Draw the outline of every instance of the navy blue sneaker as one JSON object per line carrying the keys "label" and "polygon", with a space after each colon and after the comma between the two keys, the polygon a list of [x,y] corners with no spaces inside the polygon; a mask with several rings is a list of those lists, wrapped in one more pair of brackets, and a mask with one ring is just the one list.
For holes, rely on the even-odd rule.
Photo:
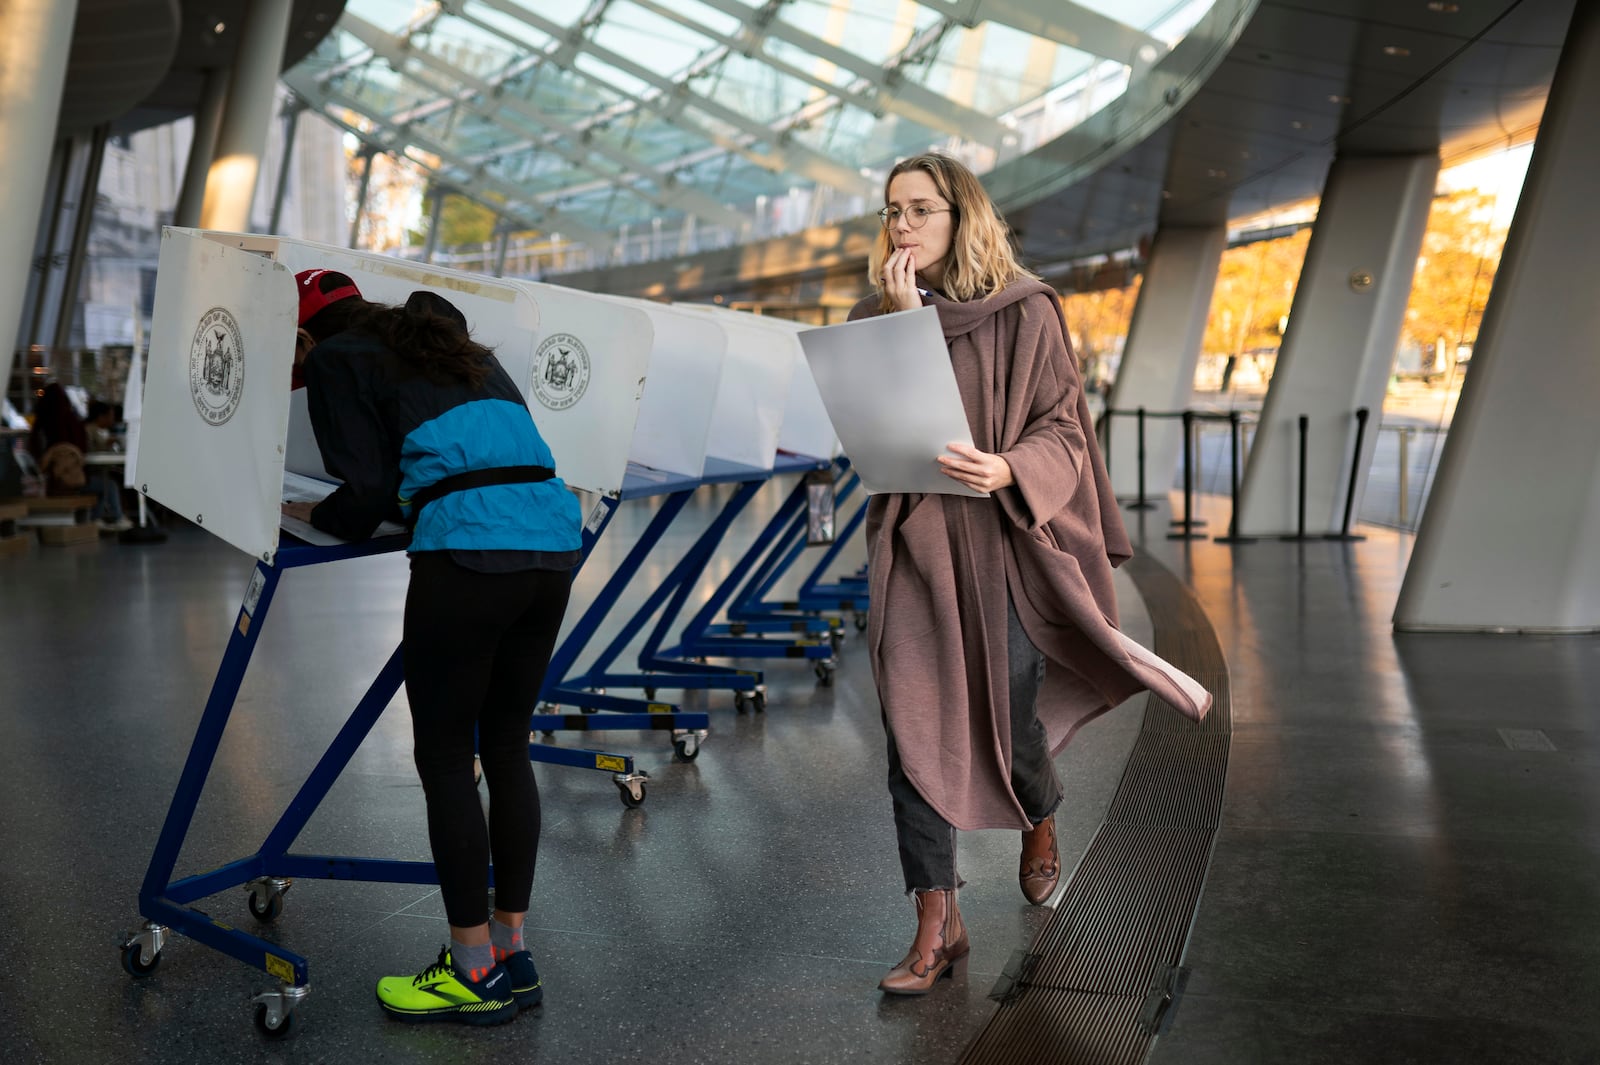
{"label": "navy blue sneaker", "polygon": [[519,1009],[524,1009],[540,1005],[543,996],[542,985],[530,952],[525,949],[510,954],[499,962],[500,967],[504,969],[510,978],[512,993]]}

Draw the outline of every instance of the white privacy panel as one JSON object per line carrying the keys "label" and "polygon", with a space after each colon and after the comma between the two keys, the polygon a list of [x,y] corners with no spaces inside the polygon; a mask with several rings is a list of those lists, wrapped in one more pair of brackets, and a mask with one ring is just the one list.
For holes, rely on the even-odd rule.
{"label": "white privacy panel", "polygon": [[617,297],[603,297],[611,304],[637,309],[651,320],[653,335],[649,366],[635,429],[628,454],[630,460],[652,468],[698,478],[702,475],[727,344],[726,334],[718,323],[705,316],[690,314],[664,304]]}
{"label": "white privacy panel", "polygon": [[501,358],[523,395],[555,457],[559,474],[572,487],[613,495],[620,492],[638,419],[655,332],[651,318],[644,311],[579,291],[543,283],[513,282],[533,297],[539,307],[539,325],[525,358]]}
{"label": "white privacy panel", "polygon": [[147,374],[143,390],[137,476],[144,493],[253,556],[270,559],[277,544],[297,300],[291,271],[269,259],[200,238],[192,231],[167,229],[162,238]]}
{"label": "white privacy panel", "polygon": [[727,351],[706,447],[708,455],[752,467],[772,469],[779,440],[796,360],[789,354],[790,337],[776,333],[759,323],[755,316],[697,308],[684,312],[717,322],[727,335]]}
{"label": "white privacy panel", "polygon": [[780,450],[794,454],[831,459],[842,453],[839,442],[798,339],[798,334],[811,327],[794,321],[704,305],[678,305],[716,316],[730,317],[748,328],[768,331],[768,342],[759,349],[775,360],[788,359],[793,365],[777,445]]}

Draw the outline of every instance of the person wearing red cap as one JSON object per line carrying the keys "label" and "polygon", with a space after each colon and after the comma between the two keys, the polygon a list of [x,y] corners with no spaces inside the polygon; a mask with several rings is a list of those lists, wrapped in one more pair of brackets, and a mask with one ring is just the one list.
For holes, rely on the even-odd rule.
{"label": "person wearing red cap", "polygon": [[[298,274],[299,314],[295,361],[307,389],[308,408],[325,467],[344,482],[319,504],[284,504],[285,512],[344,539],[365,539],[386,519],[411,525],[409,582],[403,620],[403,668],[413,724],[415,761],[424,789],[429,836],[452,943],[420,974],[382,978],[375,989],[382,1009],[399,1020],[497,1024],[542,1000],[542,984],[521,933],[531,894],[540,825],[539,793],[527,752],[528,721],[556,640],[582,544],[578,501],[555,474],[553,458],[517,388],[491,351],[472,339],[463,313],[434,292],[414,292],[402,307],[367,302],[348,275],[317,269]],[[473,776],[476,752],[491,796],[487,825]],[[492,920],[487,920],[490,855],[497,883]]]}
{"label": "person wearing red cap", "polygon": [[[304,388],[303,360],[315,343],[314,338],[303,326],[328,305],[347,298],[362,298],[358,287],[345,275],[322,269],[300,271],[296,276],[299,307],[296,350],[291,379],[291,390]],[[332,279],[329,291],[323,290],[324,279]]]}

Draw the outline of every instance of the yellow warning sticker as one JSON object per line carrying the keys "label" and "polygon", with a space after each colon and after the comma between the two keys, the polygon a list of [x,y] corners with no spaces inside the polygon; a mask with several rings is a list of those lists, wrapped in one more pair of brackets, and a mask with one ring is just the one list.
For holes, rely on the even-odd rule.
{"label": "yellow warning sticker", "polygon": [[626,772],[626,758],[611,755],[597,754],[595,758],[595,769],[617,772]]}
{"label": "yellow warning sticker", "polygon": [[647,712],[651,714],[664,714],[673,712],[674,708],[672,704],[653,702],[647,705]]}
{"label": "yellow warning sticker", "polygon": [[265,967],[268,974],[276,977],[288,983],[293,983],[295,975],[293,964],[286,959],[267,953]]}

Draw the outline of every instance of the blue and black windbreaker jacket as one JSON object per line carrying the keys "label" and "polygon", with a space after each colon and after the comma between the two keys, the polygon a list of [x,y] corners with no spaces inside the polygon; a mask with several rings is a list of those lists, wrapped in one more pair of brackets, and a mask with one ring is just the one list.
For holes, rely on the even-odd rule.
{"label": "blue and black windbreaker jacket", "polygon": [[[420,490],[450,476],[475,470],[513,466],[556,466],[516,385],[496,359],[482,385],[431,380],[368,333],[354,329],[323,340],[303,362],[310,416],[326,469],[345,483],[312,511],[312,525],[346,540],[368,538],[382,521],[410,519],[409,500]],[[409,550],[569,552],[581,548],[581,514],[578,501],[558,477],[541,482],[506,484],[451,492],[426,505],[417,520]],[[432,310],[466,323],[459,310],[432,293],[419,293]]]}

